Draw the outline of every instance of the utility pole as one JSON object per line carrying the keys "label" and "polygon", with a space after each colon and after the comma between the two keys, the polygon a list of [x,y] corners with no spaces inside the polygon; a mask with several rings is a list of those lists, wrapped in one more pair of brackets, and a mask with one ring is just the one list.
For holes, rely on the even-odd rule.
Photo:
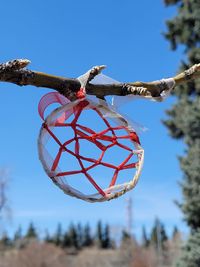
{"label": "utility pole", "polygon": [[126,199],[127,204],[126,207],[126,218],[127,224],[126,229],[127,227],[127,233],[132,237],[133,232],[132,234],[133,221],[133,217],[132,208],[133,210],[132,198],[130,197]]}

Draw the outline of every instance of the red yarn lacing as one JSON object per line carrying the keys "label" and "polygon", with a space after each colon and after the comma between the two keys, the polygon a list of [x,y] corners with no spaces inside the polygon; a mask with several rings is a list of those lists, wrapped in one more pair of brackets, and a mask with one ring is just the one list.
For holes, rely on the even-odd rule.
{"label": "red yarn lacing", "polygon": [[77,90],[76,96],[78,99],[82,99],[83,98],[86,96],[86,92],[85,88],[80,88],[78,92]]}
{"label": "red yarn lacing", "polygon": [[[71,127],[74,132],[74,136],[69,140],[63,143],[59,139],[48,126],[44,121],[43,126],[59,146],[59,149],[51,167],[51,171],[55,171],[59,163],[62,153],[66,152],[73,156],[77,159],[80,166],[80,170],[60,172],[56,174],[56,177],[64,176],[83,173],[100,194],[104,197],[106,196],[106,192],[98,185],[88,172],[88,171],[97,166],[100,165],[110,168],[114,170],[114,174],[112,178],[110,183],[109,188],[115,185],[118,175],[121,170],[130,169],[136,167],[138,162],[132,163],[128,163],[129,161],[135,153],[132,149],[125,145],[120,143],[120,139],[127,139],[136,143],[141,144],[137,135],[134,131],[128,131],[127,135],[117,135],[117,130],[125,130],[127,133],[127,128],[124,126],[120,126],[112,127],[108,121],[103,115],[96,107],[91,107],[101,118],[104,122],[107,128],[98,133],[88,127],[78,124],[78,120],[81,114],[84,109],[90,103],[86,100],[83,100],[76,105],[73,109],[74,117],[73,121],[70,123],[62,122],[58,119],[55,123],[54,127]],[[121,164],[117,165],[111,164],[103,161],[104,155],[106,151],[110,148],[116,146],[129,152],[129,154]],[[85,157],[80,154],[80,146],[79,141],[85,139],[94,144],[101,150],[100,156],[97,160],[92,158]],[[75,147],[74,151],[69,150],[66,146],[75,141]],[[90,167],[84,167],[83,160],[91,163]],[[102,143],[101,144],[101,140],[111,142],[107,146]],[[107,135],[110,132],[112,136]]]}

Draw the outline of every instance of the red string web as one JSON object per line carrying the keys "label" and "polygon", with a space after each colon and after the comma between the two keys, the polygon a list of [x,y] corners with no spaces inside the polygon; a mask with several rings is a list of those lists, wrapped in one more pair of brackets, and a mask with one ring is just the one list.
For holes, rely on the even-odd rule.
{"label": "red string web", "polygon": [[[123,170],[135,168],[139,161],[133,163],[129,163],[131,159],[136,152],[126,145],[121,143],[120,140],[129,140],[135,143],[140,144],[139,138],[135,132],[127,129],[127,127],[122,125],[113,127],[97,107],[91,105],[91,109],[104,121],[106,128],[99,132],[96,132],[92,129],[88,127],[82,125],[78,123],[79,118],[82,112],[89,104],[88,100],[83,100],[73,107],[73,112],[69,112],[68,116],[65,116],[65,120],[56,119],[53,124],[53,127],[69,127],[73,130],[74,134],[72,138],[68,140],[63,143],[55,134],[49,125],[45,122],[43,123],[43,127],[49,134],[57,144],[59,148],[50,168],[50,172],[56,172],[54,178],[59,177],[83,173],[88,180],[96,189],[101,196],[105,197],[108,192],[109,194],[109,188],[113,187],[116,183],[120,171]],[[99,165],[112,169],[114,173],[111,179],[109,186],[105,191],[97,184],[93,178],[89,173],[90,170],[98,166]],[[128,152],[128,156],[118,165],[109,163],[104,161],[104,156],[107,150],[115,146],[117,146],[124,150]],[[78,170],[68,171],[57,171],[62,154],[66,152],[77,159],[80,168]],[[96,159],[90,157],[86,157],[80,154],[80,140],[86,140],[92,143],[97,146],[100,150],[100,156]],[[74,142],[75,143],[74,152],[67,146]],[[74,113],[74,118],[69,124],[67,120]],[[125,130],[127,134],[123,135],[119,135],[118,132],[122,130]],[[88,162],[90,166],[85,167],[84,161]],[[107,141],[108,145],[104,144],[106,143],[101,141]]]}

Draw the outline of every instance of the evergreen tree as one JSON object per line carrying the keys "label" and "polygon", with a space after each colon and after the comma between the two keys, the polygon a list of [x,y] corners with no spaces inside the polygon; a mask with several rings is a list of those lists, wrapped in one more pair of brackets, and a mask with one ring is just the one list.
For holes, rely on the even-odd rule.
{"label": "evergreen tree", "polygon": [[74,248],[78,249],[78,237],[77,230],[74,224],[71,224],[69,227],[68,235],[69,239],[70,246],[74,247]]}
{"label": "evergreen tree", "polygon": [[22,230],[21,226],[19,226],[14,235],[13,240],[13,245],[17,248],[19,249],[24,247],[24,239],[22,234]]}
{"label": "evergreen tree", "polygon": [[173,230],[172,237],[172,241],[175,237],[176,239],[176,237],[179,233],[179,231],[176,225]]}
{"label": "evergreen tree", "polygon": [[53,238],[53,242],[56,246],[60,246],[62,243],[62,227],[60,223],[59,223],[57,227],[56,233],[55,234]]}
{"label": "evergreen tree", "polygon": [[[196,251],[200,251],[199,231],[200,227],[200,145],[200,80],[197,80],[181,86],[180,85],[174,93],[177,98],[177,103],[168,112],[169,118],[165,123],[173,137],[179,139],[183,139],[186,145],[185,156],[180,158],[180,163],[184,176],[181,186],[183,197],[182,203],[178,203],[184,214],[184,218],[191,230],[191,235],[184,249],[182,259],[177,266],[186,267],[200,267],[200,253]],[[186,60],[181,63],[180,69],[183,70],[196,63],[200,62],[200,0],[165,0],[165,4],[177,6],[177,15],[167,22],[168,31],[166,37],[170,42],[174,50],[180,45],[185,47]],[[195,257],[191,256],[195,253]]]}
{"label": "evergreen tree", "polygon": [[174,244],[175,245],[180,247],[180,246],[182,243],[182,234],[181,233],[175,225],[172,235],[172,241]]}
{"label": "evergreen tree", "polygon": [[5,249],[12,246],[12,242],[10,238],[8,236],[6,232],[5,231],[2,235],[1,239],[0,240],[0,248],[1,246],[4,250]]}
{"label": "evergreen tree", "polygon": [[14,235],[14,239],[13,237],[14,241],[15,242],[16,242],[22,239],[22,230],[21,226],[19,226]]}
{"label": "evergreen tree", "polygon": [[27,232],[25,236],[27,238],[37,238],[38,236],[37,237],[37,232],[33,223],[31,222],[27,230]]}
{"label": "evergreen tree", "polygon": [[62,245],[63,248],[67,248],[71,246],[72,244],[71,239],[70,239],[68,231],[66,231],[63,236]]}
{"label": "evergreen tree", "polygon": [[104,228],[101,221],[100,220],[97,224],[97,232],[96,236],[97,244],[99,247],[100,248],[107,249],[112,247],[112,242],[110,236],[110,229],[108,224],[104,225],[106,226]]}
{"label": "evergreen tree", "polygon": [[161,254],[162,252],[162,251],[166,250],[166,245],[165,247],[166,242],[168,239],[165,229],[164,225],[158,220],[160,219],[156,219],[151,232],[150,238],[150,242]]}
{"label": "evergreen tree", "polygon": [[77,229],[77,236],[78,244],[78,248],[81,249],[83,245],[83,237],[84,239],[83,233],[83,229],[81,224],[79,223],[78,222]]}
{"label": "evergreen tree", "polygon": [[182,245],[182,237],[181,233],[175,225],[172,235],[172,239],[171,239],[174,252],[174,254],[177,250],[179,254],[180,250],[180,249]]}
{"label": "evergreen tree", "polygon": [[102,222],[100,221],[98,221],[97,226],[97,234],[96,232],[97,245],[101,248],[102,248],[103,242],[103,235]]}
{"label": "evergreen tree", "polygon": [[142,246],[144,247],[148,247],[150,243],[150,241],[147,235],[145,227],[143,225],[142,230]]}
{"label": "evergreen tree", "polygon": [[53,243],[53,239],[50,235],[48,230],[46,228],[45,233],[44,241],[47,243]]}
{"label": "evergreen tree", "polygon": [[131,237],[129,233],[125,230],[123,230],[122,233],[121,241],[122,243],[127,241],[132,239],[131,238]]}
{"label": "evergreen tree", "polygon": [[108,224],[106,224],[106,225],[103,232],[102,248],[106,249],[111,248],[112,244],[110,236],[110,229]]}
{"label": "evergreen tree", "polygon": [[85,228],[84,226],[83,237],[83,246],[88,247],[92,246],[93,244],[93,239],[91,235],[91,232],[89,224],[86,224]]}
{"label": "evergreen tree", "polygon": [[178,263],[177,262],[177,267],[199,267],[200,265],[200,229],[199,229],[192,233],[191,234],[186,244],[183,248],[182,256]]}

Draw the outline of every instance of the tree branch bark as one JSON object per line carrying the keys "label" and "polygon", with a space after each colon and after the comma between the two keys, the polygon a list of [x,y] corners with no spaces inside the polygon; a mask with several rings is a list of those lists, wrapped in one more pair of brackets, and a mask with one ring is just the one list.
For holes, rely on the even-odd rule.
{"label": "tree branch bark", "polygon": [[[41,72],[34,71],[26,69],[26,68],[30,61],[26,59],[18,59],[0,64],[0,82],[8,82],[16,84],[20,86],[31,85],[38,87],[50,88],[57,91],[65,96],[71,100],[75,100],[77,91],[80,89],[81,85],[80,81],[76,78],[72,78],[62,77],[52,75]],[[114,95],[123,96],[132,94],[133,95],[137,95],[145,97],[159,98],[162,92],[168,90],[167,84],[164,79],[150,82],[131,82],[115,84],[95,84],[89,83],[96,75],[100,73],[105,66],[96,66],[91,69],[89,78],[85,88],[88,95],[95,95],[98,97],[103,98],[108,95]],[[176,86],[181,84],[200,77],[200,64],[196,64],[189,69],[183,72],[172,78]]]}

